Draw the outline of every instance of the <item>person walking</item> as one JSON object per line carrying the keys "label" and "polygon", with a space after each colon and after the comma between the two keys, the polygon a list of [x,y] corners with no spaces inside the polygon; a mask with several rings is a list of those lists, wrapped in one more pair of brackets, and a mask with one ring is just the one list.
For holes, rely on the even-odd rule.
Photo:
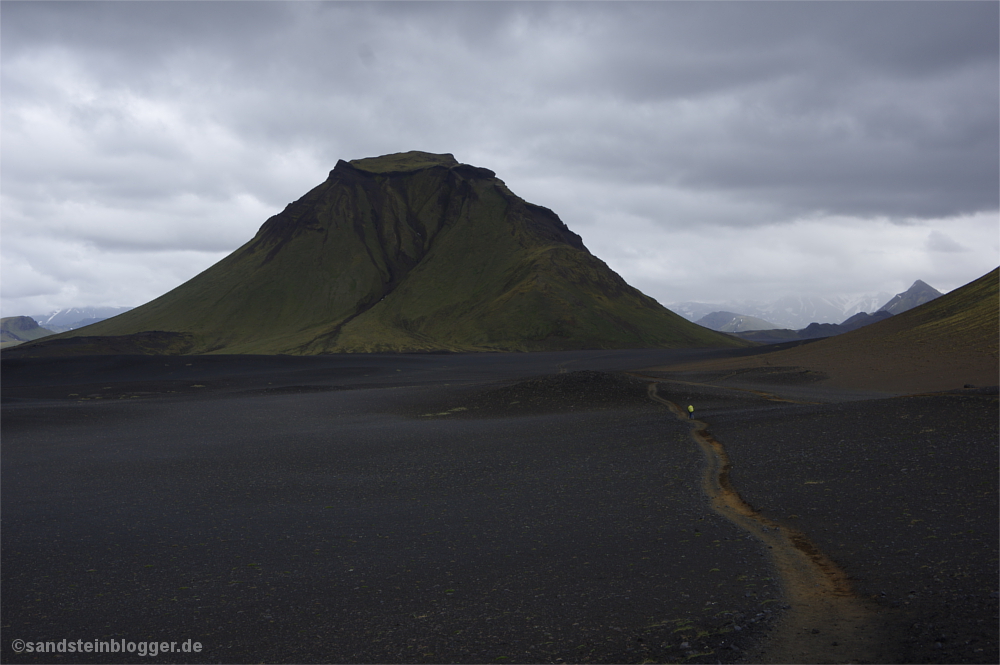
{"label": "person walking", "polygon": [[689,415],[689,419],[693,419],[694,408],[693,405],[689,405],[687,408]]}

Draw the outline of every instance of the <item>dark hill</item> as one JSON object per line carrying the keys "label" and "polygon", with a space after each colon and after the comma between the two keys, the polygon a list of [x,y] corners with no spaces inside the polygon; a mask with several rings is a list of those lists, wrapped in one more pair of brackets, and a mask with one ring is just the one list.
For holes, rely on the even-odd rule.
{"label": "dark hill", "polygon": [[[97,353],[102,339],[154,332],[180,341],[157,346],[163,353],[317,354],[335,352],[518,351],[606,348],[729,346],[747,344],[690,323],[632,287],[585,248],[580,237],[568,229],[553,211],[517,198],[491,170],[458,163],[453,156],[414,152],[337,163],[326,181],[267,221],[251,241],[201,274],[154,301],[113,318],[61,335],[61,339],[86,336],[87,353]],[[20,353],[44,354],[46,349],[36,343]],[[71,344],[48,349],[61,355],[73,352]]]}
{"label": "dark hill", "polygon": [[758,330],[733,333],[741,338],[764,344],[780,343],[798,339],[815,339],[839,335],[891,317],[893,315],[886,311],[880,310],[873,314],[862,312],[855,314],[839,324],[813,322],[803,329],[798,330],[782,329]]}

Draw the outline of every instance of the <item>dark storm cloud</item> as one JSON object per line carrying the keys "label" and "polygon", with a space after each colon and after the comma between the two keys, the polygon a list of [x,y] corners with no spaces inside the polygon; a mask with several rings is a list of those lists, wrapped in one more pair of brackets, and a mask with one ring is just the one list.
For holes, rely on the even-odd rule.
{"label": "dark storm cloud", "polygon": [[597,44],[585,64],[565,79],[546,82],[562,94],[587,96],[585,90],[596,88],[647,107],[650,122],[594,123],[593,144],[582,145],[553,136],[551,145],[579,163],[599,165],[604,142],[627,148],[630,177],[730,192],[748,198],[783,202],[790,217],[815,212],[902,217],[935,217],[997,207],[998,135],[997,5],[940,3],[833,3],[668,4],[627,8],[625,12],[641,12],[644,20],[598,23],[592,39]]}
{"label": "dark storm cloud", "polygon": [[[205,100],[206,112],[247,139],[284,146],[314,144],[330,160],[333,146],[358,144],[350,135],[383,132],[398,145],[404,136],[474,140],[452,121],[476,127],[476,111],[492,106],[509,112],[489,119],[490,131],[516,136],[543,151],[538,162],[558,171],[595,170],[605,178],[604,165],[632,165],[618,172],[631,178],[733,192],[745,197],[784,201],[789,217],[815,211],[900,217],[935,217],[997,206],[995,182],[999,179],[997,85],[983,86],[990,76],[998,80],[996,3],[799,3],[676,3],[533,5],[464,4],[220,3],[69,3],[30,8],[17,4],[4,24],[19,25],[20,14],[32,14],[26,31],[4,33],[11,54],[48,43],[73,51],[103,81],[122,80],[139,90]],[[601,105],[609,98],[638,106],[649,114],[643,117]],[[141,138],[123,134],[116,139],[143,150],[169,150],[169,146],[138,146]],[[551,106],[547,119],[517,104]],[[710,109],[699,117],[687,116],[685,106]]]}
{"label": "dark storm cloud", "polygon": [[[266,218],[320,182],[336,161],[414,149],[453,153],[460,160],[495,169],[519,195],[557,210],[598,255],[669,301],[669,282],[695,278],[661,271],[674,235],[699,229],[719,258],[738,272],[751,242],[773,242],[774,226],[848,223],[850,240],[824,233],[826,252],[848,257],[868,219],[899,226],[898,241],[886,230],[881,241],[917,247],[927,256],[976,257],[975,265],[994,262],[996,248],[947,232],[948,218],[966,216],[960,227],[979,238],[1000,204],[1000,82],[997,2],[615,3],[3,2],[0,41],[4,103],[2,125],[4,302],[38,296],[36,284],[65,284],[65,266],[155,265],[151,255],[173,252],[178,265],[205,267],[246,240]],[[802,289],[843,289],[847,286],[797,280]],[[804,237],[789,252],[818,252]],[[135,289],[138,302],[158,294]],[[720,280],[706,290],[732,288]],[[934,278],[925,273],[895,279]],[[724,232],[734,245],[715,240]]]}

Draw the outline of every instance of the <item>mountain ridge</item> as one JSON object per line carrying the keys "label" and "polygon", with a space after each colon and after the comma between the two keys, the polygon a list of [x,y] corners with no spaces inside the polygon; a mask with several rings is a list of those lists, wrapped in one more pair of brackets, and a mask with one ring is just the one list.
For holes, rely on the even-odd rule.
{"label": "mountain ridge", "polygon": [[764,344],[782,343],[793,340],[816,339],[843,334],[885,319],[894,316],[889,312],[881,310],[872,314],[861,312],[850,317],[839,324],[813,322],[804,328],[796,330],[786,329],[766,329],[732,333],[744,339]]}

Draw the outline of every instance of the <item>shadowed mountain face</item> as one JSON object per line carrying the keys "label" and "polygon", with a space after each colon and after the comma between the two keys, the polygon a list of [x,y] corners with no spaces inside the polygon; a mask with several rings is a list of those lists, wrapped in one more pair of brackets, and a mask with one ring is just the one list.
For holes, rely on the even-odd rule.
{"label": "shadowed mountain face", "polygon": [[744,343],[691,324],[633,288],[585,248],[579,236],[569,230],[551,210],[522,201],[488,170],[458,163],[452,156],[413,152],[338,163],[326,181],[267,221],[251,241],[189,282],[143,306],[61,337],[87,336],[90,349],[100,348],[100,337],[132,335],[150,331],[166,333],[160,353],[265,353],[312,354],[334,352],[539,350],[740,345]]}

